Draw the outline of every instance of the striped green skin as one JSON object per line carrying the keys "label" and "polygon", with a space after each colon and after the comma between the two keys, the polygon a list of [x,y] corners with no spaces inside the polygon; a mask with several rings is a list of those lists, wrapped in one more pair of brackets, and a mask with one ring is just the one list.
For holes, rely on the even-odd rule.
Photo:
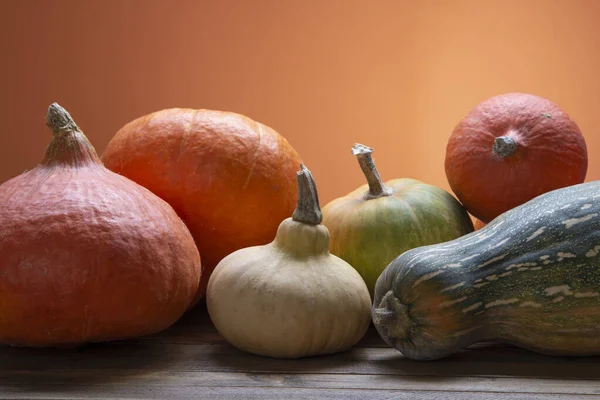
{"label": "striped green skin", "polygon": [[501,215],[480,230],[446,243],[413,249],[400,255],[385,270],[376,284],[373,312],[373,321],[382,338],[409,358],[423,360],[443,358],[481,340],[495,340],[516,345],[549,355],[600,355],[600,180],[568,187],[549,192]]}
{"label": "striped green skin", "polygon": [[368,185],[364,185],[346,196],[332,201],[323,208],[323,224],[329,229],[331,236],[330,252],[343,259],[355,268],[364,279],[372,297],[377,278],[389,263],[400,254],[412,248],[451,240],[473,231],[473,224],[465,209],[452,195],[440,188],[412,179],[405,178],[388,181],[384,184],[393,190],[392,195],[376,198],[367,199]]}

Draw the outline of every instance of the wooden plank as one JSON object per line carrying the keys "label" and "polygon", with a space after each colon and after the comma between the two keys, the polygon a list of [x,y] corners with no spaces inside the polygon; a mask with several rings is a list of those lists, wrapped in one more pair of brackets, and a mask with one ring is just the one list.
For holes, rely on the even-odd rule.
{"label": "wooden plank", "polygon": [[256,356],[239,351],[226,344],[208,345],[182,345],[137,343],[133,344],[118,344],[113,343],[95,345],[76,351],[48,349],[4,348],[0,350],[0,371],[28,370],[35,371],[50,369],[72,370],[81,369],[117,369],[130,372],[170,369],[174,371],[216,372],[299,373],[375,374],[407,376],[502,376],[571,379],[600,379],[599,357],[557,358],[524,351],[499,350],[493,347],[462,352],[441,360],[429,362],[415,361],[404,358],[397,350],[389,348],[354,348],[349,351],[333,355],[292,360],[274,359]]}
{"label": "wooden plank", "polygon": [[14,398],[51,399],[91,398],[210,399],[233,398],[328,398],[361,399],[365,398],[424,399],[507,399],[516,397],[527,400],[542,398],[592,398],[600,393],[600,370],[597,366],[599,357],[558,358],[545,356],[514,347],[500,344],[479,344],[454,356],[434,362],[418,362],[406,359],[397,351],[384,344],[373,327],[355,348],[335,355],[294,360],[280,360],[254,356],[234,349],[219,336],[205,310],[200,309],[188,313],[170,329],[155,335],[134,340],[93,345],[76,350],[0,348],[0,399]]}
{"label": "wooden plank", "polygon": [[[193,399],[197,400],[208,399],[212,400],[229,399],[259,400],[268,399],[292,399],[315,400],[329,399],[358,400],[370,399],[401,400],[505,400],[516,398],[514,393],[476,392],[407,391],[395,390],[373,390],[369,389],[355,390],[306,389],[302,388],[265,388],[261,387],[247,388],[232,387],[220,388],[179,386],[175,387],[165,387],[159,390],[154,387],[146,387],[135,393],[130,390],[110,390],[113,388],[83,388],[75,387],[70,390],[42,393],[26,390],[19,392],[0,394],[0,399],[26,398],[31,399],[154,399],[184,400]],[[599,397],[595,395],[578,395],[528,394],[520,393],[517,398],[521,400],[557,400],[592,399]]]}
{"label": "wooden plank", "polygon": [[421,376],[365,375],[330,374],[259,374],[204,372],[147,371],[136,375],[129,375],[113,370],[100,370],[64,371],[49,371],[27,372],[21,371],[0,373],[0,393],[15,393],[23,390],[52,393],[75,390],[82,390],[87,387],[101,387],[105,395],[128,390],[132,393],[142,393],[146,390],[171,391],[180,386],[200,388],[205,387],[250,387],[297,388],[377,390],[486,392],[523,393],[574,394],[600,394],[600,381],[590,380],[572,380],[472,377]]}

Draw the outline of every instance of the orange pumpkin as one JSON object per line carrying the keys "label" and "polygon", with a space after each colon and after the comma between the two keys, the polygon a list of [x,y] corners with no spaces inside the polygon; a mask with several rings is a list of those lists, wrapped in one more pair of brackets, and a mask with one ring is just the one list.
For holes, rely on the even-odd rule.
{"label": "orange pumpkin", "polygon": [[170,326],[188,309],[197,291],[201,273],[200,256],[189,231],[172,207],[143,187],[104,168],[94,149],[66,111],[56,103],[49,108],[47,120],[54,136],[41,165],[0,185],[0,343],[23,346],[74,346],[86,343],[131,338],[160,331]]}
{"label": "orange pumpkin", "polygon": [[300,157],[288,142],[274,130],[239,114],[209,110],[167,109],[138,118],[122,127],[111,140],[102,155],[102,160],[108,168],[137,182],[171,204],[187,225],[196,241],[202,258],[203,273],[197,300],[203,296],[212,270],[222,258],[238,249],[272,242],[279,224],[293,213],[297,201],[296,170],[301,161]]}
{"label": "orange pumpkin", "polygon": [[588,164],[586,143],[577,125],[564,111],[551,101],[531,94],[509,93],[490,98],[475,107],[454,129],[447,144],[445,164],[446,173],[450,187],[467,210],[475,217],[486,223],[503,213],[549,191],[584,182]]}
{"label": "orange pumpkin", "polygon": [[481,229],[487,225],[487,224],[478,219],[475,219],[474,224],[474,230],[476,231]]}

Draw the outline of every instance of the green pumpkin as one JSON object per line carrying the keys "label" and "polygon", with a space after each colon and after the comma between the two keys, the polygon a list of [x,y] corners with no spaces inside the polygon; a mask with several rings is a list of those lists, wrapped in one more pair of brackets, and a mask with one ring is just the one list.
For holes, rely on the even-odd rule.
{"label": "green pumpkin", "polygon": [[329,230],[331,235],[330,252],[343,259],[355,268],[364,279],[372,296],[377,279],[388,264],[401,253],[413,248],[452,240],[473,231],[473,224],[467,212],[453,196],[443,189],[410,178],[396,179],[383,183],[372,160],[372,149],[357,143],[353,148],[353,154],[357,156],[360,165],[367,179],[368,183],[345,196],[332,201],[323,208],[323,223]]}

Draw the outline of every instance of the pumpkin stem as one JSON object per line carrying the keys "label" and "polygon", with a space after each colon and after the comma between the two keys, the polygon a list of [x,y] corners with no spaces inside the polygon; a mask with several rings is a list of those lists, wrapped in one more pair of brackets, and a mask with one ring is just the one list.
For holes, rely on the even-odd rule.
{"label": "pumpkin stem", "polygon": [[76,124],[70,115],[65,109],[55,102],[49,106],[46,118],[46,125],[52,129],[53,136],[58,136],[68,134],[74,131],[80,131],[79,127]]}
{"label": "pumpkin stem", "polygon": [[512,155],[516,152],[518,145],[516,141],[512,137],[506,136],[500,136],[495,138],[492,149],[494,153],[504,158],[506,158]]}
{"label": "pumpkin stem", "polygon": [[292,216],[293,220],[299,222],[314,225],[319,225],[322,220],[322,214],[319,203],[318,194],[315,182],[311,172],[301,163],[300,169],[297,173],[298,195],[298,199],[297,206]]}
{"label": "pumpkin stem", "polygon": [[43,160],[41,164],[47,166],[56,165],[82,166],[90,164],[102,164],[94,148],[66,110],[56,102],[49,106],[46,118],[46,124],[52,131],[54,138],[48,146]]}
{"label": "pumpkin stem", "polygon": [[367,180],[369,187],[368,198],[376,198],[392,195],[392,189],[388,187],[383,183],[373,160],[372,155],[373,149],[358,143],[352,147],[352,154],[356,156],[363,172]]}

